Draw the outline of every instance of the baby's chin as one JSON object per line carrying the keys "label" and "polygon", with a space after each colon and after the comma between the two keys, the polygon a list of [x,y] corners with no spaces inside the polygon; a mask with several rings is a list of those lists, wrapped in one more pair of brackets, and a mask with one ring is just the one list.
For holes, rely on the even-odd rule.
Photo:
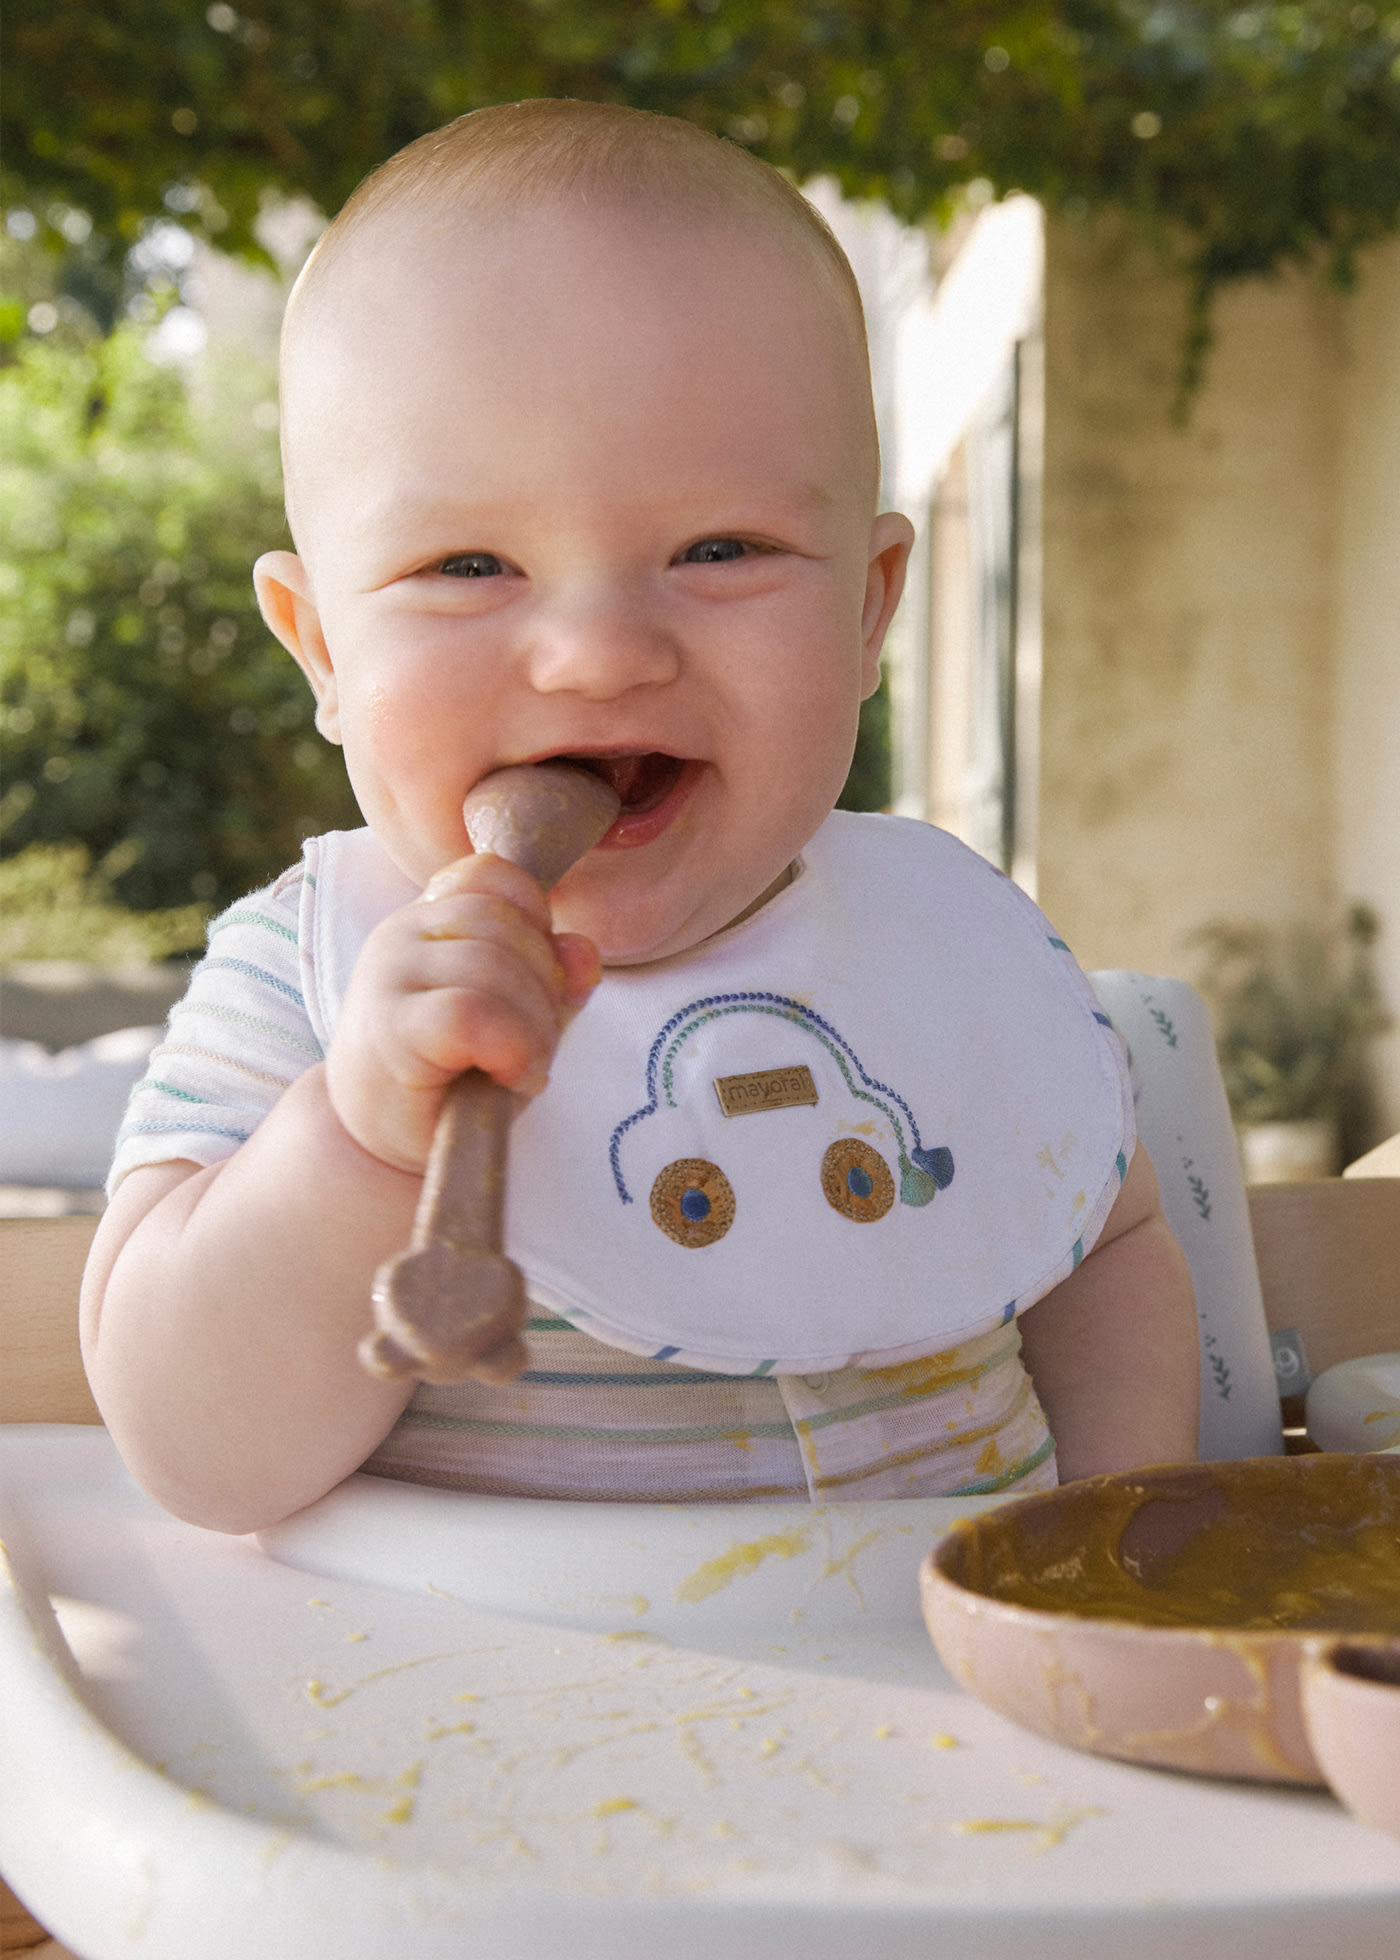
{"label": "baby's chin", "polygon": [[555,930],[580,933],[592,941],[598,950],[602,966],[607,969],[638,967],[685,954],[711,936],[700,921],[667,919],[619,918],[610,909],[600,916],[600,909],[586,904],[575,907],[556,901],[553,907]]}
{"label": "baby's chin", "polygon": [[635,967],[683,956],[757,913],[791,882],[794,867],[790,863],[750,897],[741,892],[715,892],[697,896],[690,905],[662,906],[649,897],[632,906],[590,904],[586,899],[570,906],[566,893],[557,895],[554,905],[555,929],[579,932],[594,941],[605,969]]}

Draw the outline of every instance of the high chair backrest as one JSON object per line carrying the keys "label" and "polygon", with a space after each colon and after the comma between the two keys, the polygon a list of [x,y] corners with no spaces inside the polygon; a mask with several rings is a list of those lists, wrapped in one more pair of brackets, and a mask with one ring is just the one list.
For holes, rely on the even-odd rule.
{"label": "high chair backrest", "polygon": [[1281,1453],[1283,1446],[1280,1406],[1240,1159],[1205,1003],[1185,981],[1120,970],[1091,972],[1089,981],[1128,1049],[1132,1069],[1139,1136],[1157,1171],[1165,1214],[1187,1257],[1196,1293],[1201,1341],[1201,1457],[1210,1461]]}

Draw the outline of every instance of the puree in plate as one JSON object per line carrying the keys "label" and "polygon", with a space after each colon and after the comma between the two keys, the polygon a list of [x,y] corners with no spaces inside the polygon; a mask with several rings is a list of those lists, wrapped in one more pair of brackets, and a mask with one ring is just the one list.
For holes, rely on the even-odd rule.
{"label": "puree in plate", "polygon": [[926,1622],[945,1665],[962,1686],[1020,1724],[1073,1746],[1138,1762],[1208,1774],[1318,1784],[1324,1779],[1303,1724],[1299,1674],[1306,1654],[1330,1635],[1365,1645],[1400,1633],[1400,1458],[1357,1454],[1277,1458],[1165,1467],[1091,1478],[1021,1500],[957,1526],[925,1560],[920,1578]]}
{"label": "puree in plate", "polygon": [[1317,1456],[1153,1472],[1148,1478],[1097,1478],[1063,1488],[1042,1512],[1004,1513],[970,1533],[957,1576],[965,1586],[999,1600],[1027,1607],[1154,1626],[1348,1633],[1400,1634],[1400,1465],[1359,1456]]}

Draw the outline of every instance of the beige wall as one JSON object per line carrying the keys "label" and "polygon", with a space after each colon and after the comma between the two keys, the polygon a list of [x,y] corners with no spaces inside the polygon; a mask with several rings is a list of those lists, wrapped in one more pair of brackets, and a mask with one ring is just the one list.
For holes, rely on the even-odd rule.
{"label": "beige wall", "polygon": [[[1302,275],[1246,283],[1220,299],[1206,381],[1183,428],[1171,416],[1184,323],[1184,292],[1141,247],[1055,223],[1049,229],[1046,284],[1045,623],[1038,858],[1040,900],[1085,963],[1191,973],[1187,933],[1212,916],[1282,921],[1324,917],[1341,895],[1368,895],[1386,917],[1389,994],[1400,1007],[1400,572],[1400,244],[1370,255],[1359,300],[1344,301]],[[1393,1042],[1382,1057],[1386,1116],[1400,1128],[1400,1086]]]}

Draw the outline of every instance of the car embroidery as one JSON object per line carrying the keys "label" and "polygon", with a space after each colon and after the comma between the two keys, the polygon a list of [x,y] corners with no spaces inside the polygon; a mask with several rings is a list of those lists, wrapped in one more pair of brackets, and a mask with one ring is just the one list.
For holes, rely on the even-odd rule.
{"label": "car embroidery", "polygon": [[[616,1189],[623,1205],[635,1202],[622,1166],[623,1145],[630,1131],[665,1107],[678,1108],[675,1090],[676,1063],[686,1042],[703,1026],[730,1015],[768,1015],[815,1039],[834,1061],[851,1096],[880,1110],[895,1135],[898,1157],[898,1186],[880,1154],[856,1138],[842,1138],[828,1146],[820,1167],[821,1188],[831,1207],[854,1222],[878,1222],[895,1203],[922,1208],[953,1181],[953,1154],[947,1146],[926,1147],[910,1106],[896,1090],[871,1075],[846,1039],[816,1011],[791,997],[758,991],[712,995],[692,1002],[670,1017],[651,1044],[646,1071],[647,1102],[618,1123],[609,1141],[609,1160]],[[682,1159],[664,1168],[651,1192],[651,1212],[660,1229],[680,1245],[699,1248],[723,1236],[734,1216],[736,1198],[720,1167],[699,1159]]]}

